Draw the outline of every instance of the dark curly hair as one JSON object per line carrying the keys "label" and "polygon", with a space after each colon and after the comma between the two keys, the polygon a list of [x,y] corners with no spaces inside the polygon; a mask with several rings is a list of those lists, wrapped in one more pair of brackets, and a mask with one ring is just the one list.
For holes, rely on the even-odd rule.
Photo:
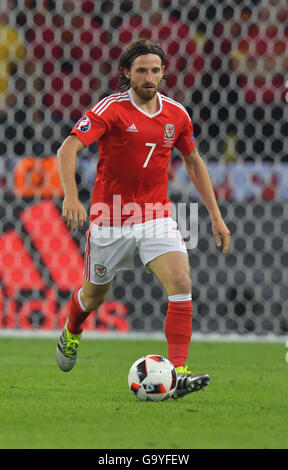
{"label": "dark curly hair", "polygon": [[[160,56],[162,67],[165,63],[165,54],[163,50],[160,45],[152,40],[144,38],[140,38],[134,42],[124,49],[120,57],[120,74],[118,90],[121,92],[128,90],[130,87],[130,80],[125,77],[124,70],[125,69],[131,70],[130,69],[133,62],[137,57],[141,55],[154,54]],[[163,79],[167,79],[168,78],[167,74],[164,74]]]}

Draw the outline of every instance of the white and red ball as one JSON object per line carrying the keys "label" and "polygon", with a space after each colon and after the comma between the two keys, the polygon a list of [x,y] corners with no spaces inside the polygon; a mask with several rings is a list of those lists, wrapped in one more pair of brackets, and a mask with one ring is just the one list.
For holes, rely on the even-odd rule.
{"label": "white and red ball", "polygon": [[153,354],[144,356],[134,362],[129,371],[128,378],[128,385],[133,394],[141,401],[162,401],[171,398],[175,390],[177,381],[177,376],[176,371],[173,365],[169,360],[162,356]]}

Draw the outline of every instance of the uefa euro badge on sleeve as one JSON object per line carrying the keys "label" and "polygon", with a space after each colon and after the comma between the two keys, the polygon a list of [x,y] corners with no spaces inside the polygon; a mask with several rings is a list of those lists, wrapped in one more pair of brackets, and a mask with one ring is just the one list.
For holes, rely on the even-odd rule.
{"label": "uefa euro badge on sleeve", "polygon": [[80,130],[81,132],[85,132],[89,131],[90,127],[91,127],[91,123],[90,119],[86,116],[84,116],[78,121],[76,125],[76,129]]}

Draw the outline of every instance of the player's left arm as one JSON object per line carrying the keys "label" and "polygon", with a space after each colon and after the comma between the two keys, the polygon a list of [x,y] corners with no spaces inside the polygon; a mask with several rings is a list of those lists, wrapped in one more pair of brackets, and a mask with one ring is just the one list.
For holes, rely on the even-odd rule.
{"label": "player's left arm", "polygon": [[226,254],[228,250],[230,241],[230,232],[223,220],[218,206],[209,174],[205,163],[199,154],[196,147],[192,152],[183,156],[186,169],[193,183],[200,195],[210,215],[212,222],[212,231],[215,237],[217,246],[221,247],[221,237],[223,240],[223,254]]}

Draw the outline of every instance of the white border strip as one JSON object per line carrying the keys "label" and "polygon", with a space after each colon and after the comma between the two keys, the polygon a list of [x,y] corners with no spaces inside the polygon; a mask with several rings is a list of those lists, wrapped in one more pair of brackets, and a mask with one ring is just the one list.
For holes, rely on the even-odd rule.
{"label": "white border strip", "polygon": [[[253,334],[247,334],[243,335],[235,334],[222,334],[209,333],[205,334],[201,333],[194,333],[192,336],[192,341],[217,342],[245,342],[286,343],[288,336],[283,336],[271,334],[263,335],[261,336]],[[144,332],[127,332],[123,333],[119,332],[109,332],[87,331],[83,335],[83,339],[99,339],[104,340],[108,339],[127,340],[143,339],[144,340],[166,340],[164,333],[150,332],[152,333]],[[21,338],[57,338],[61,335],[61,330],[34,330],[12,329],[0,329],[0,337]]]}

